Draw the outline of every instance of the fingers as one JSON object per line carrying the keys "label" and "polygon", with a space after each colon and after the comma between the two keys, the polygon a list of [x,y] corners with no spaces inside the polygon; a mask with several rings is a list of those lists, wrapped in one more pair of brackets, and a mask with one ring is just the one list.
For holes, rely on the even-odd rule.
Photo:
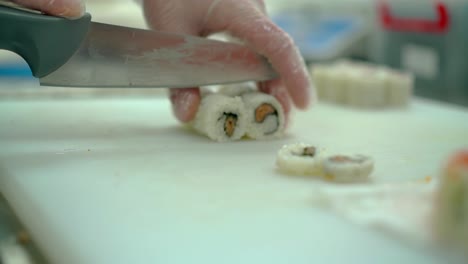
{"label": "fingers", "polygon": [[[184,16],[183,13],[185,9],[182,5],[180,1],[165,1],[165,3],[161,3],[160,1],[144,1],[143,5],[144,7],[145,17],[149,26],[154,29],[171,32],[198,35],[197,28],[192,24],[182,20]],[[185,123],[190,121],[195,117],[201,100],[200,90],[194,87],[193,88],[177,89],[170,89],[170,100],[172,105],[172,109],[174,114],[178,120]]]}
{"label": "fingers", "polygon": [[[305,64],[292,39],[266,16],[266,9],[263,0],[206,0],[192,1],[174,0],[170,1],[158,0],[147,0],[143,2],[145,15],[149,26],[154,29],[172,32],[203,36],[218,32],[227,31],[236,37],[242,39],[256,51],[266,57],[279,74],[281,79],[276,82],[266,82],[263,91],[274,95],[281,103],[285,109],[288,114],[291,109],[290,96],[295,106],[304,109],[309,105],[311,92],[314,92],[310,84],[309,75],[306,69]],[[190,121],[195,116],[200,100],[200,93],[196,88],[184,90],[171,91],[171,99],[176,117],[183,122]]]}
{"label": "fingers", "polygon": [[82,16],[85,12],[85,5],[83,1],[79,0],[12,0],[16,3],[20,5],[31,9],[38,10],[50,15],[71,18],[78,18]]}
{"label": "fingers", "polygon": [[177,119],[184,123],[192,120],[196,115],[201,98],[199,88],[186,88],[184,89],[170,89],[170,99],[172,106],[173,112]]}
{"label": "fingers", "polygon": [[225,0],[219,3],[212,12],[211,18],[207,21],[205,26],[212,32],[223,31],[227,31],[239,38],[243,39],[255,50],[267,58],[278,73],[294,103],[298,108],[305,109],[309,104],[312,90],[307,70],[303,59],[290,36],[282,30],[276,25],[257,8],[254,8],[250,2],[244,1]]}
{"label": "fingers", "polygon": [[194,35],[199,35],[200,25],[196,20],[197,17],[195,13],[199,11],[195,8],[189,8],[187,3],[183,1],[173,0],[147,0],[143,2],[144,13],[148,26],[153,29],[177,33],[182,33]]}

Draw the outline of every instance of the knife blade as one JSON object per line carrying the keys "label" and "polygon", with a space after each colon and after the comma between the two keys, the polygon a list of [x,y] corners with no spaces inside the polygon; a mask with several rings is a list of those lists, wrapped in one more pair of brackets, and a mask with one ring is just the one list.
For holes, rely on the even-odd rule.
{"label": "knife blade", "polygon": [[[79,87],[149,87],[178,88],[249,81],[262,81],[275,78],[277,75],[266,59],[244,45],[186,35],[125,27],[101,23],[92,22],[89,14],[77,20],[71,20],[23,11],[0,6],[0,24],[12,26],[0,28],[0,48],[8,49],[21,55],[29,64],[34,76],[38,77],[41,85],[46,86]],[[8,41],[16,42],[13,47]]]}

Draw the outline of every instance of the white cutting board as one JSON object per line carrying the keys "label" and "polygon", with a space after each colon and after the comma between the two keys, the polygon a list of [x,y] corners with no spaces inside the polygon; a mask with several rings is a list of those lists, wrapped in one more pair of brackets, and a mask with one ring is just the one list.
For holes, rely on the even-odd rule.
{"label": "white cutting board", "polygon": [[55,263],[85,264],[120,263],[411,263],[451,263],[439,251],[408,244],[374,231],[353,225],[333,215],[312,207],[313,189],[325,183],[318,180],[282,176],[276,172],[274,164],[276,152],[283,144],[303,141],[325,147],[330,151],[352,151],[371,155],[376,159],[375,182],[404,182],[436,175],[448,155],[468,142],[468,110],[418,100],[407,110],[362,111],[322,104],[307,112],[298,112],[288,135],[284,140],[257,142],[214,143],[181,127],[173,118],[166,98],[145,99],[18,101],[0,101],[0,188],[34,236],[46,255]]}

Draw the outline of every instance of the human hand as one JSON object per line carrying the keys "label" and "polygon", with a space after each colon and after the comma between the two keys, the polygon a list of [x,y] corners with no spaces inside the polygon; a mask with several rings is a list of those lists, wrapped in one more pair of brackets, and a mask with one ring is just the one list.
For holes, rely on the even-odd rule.
{"label": "human hand", "polygon": [[[291,99],[295,106],[303,110],[308,106],[310,99],[310,93],[314,94],[309,81],[309,76],[302,58],[292,39],[268,18],[263,0],[143,0],[143,6],[146,19],[150,27],[157,30],[188,34],[200,36],[206,36],[220,32],[226,32],[244,41],[257,52],[267,58],[281,77],[278,79],[259,83],[258,87],[260,91],[271,94],[277,98],[283,107],[287,116],[291,108]],[[200,93],[198,87],[183,89],[171,89],[170,96],[175,116],[182,122],[188,122],[194,118],[200,102]]]}
{"label": "human hand", "polygon": [[12,0],[12,2],[24,7],[32,9],[41,11],[47,14],[63,17],[70,18],[76,18],[80,17],[84,14],[85,10],[85,6],[83,1],[79,0]]}

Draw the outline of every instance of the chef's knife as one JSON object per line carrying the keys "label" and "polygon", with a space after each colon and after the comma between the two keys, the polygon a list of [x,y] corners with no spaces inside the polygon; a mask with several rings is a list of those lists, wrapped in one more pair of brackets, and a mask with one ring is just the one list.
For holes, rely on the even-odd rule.
{"label": "chef's knife", "polygon": [[243,45],[197,37],[91,22],[91,14],[86,14],[81,18],[72,20],[0,5],[0,49],[5,49],[17,53],[26,60],[34,76],[40,79],[40,84],[47,86],[82,87],[165,87],[176,88],[248,81],[261,81],[275,78],[276,74],[265,58]]}

